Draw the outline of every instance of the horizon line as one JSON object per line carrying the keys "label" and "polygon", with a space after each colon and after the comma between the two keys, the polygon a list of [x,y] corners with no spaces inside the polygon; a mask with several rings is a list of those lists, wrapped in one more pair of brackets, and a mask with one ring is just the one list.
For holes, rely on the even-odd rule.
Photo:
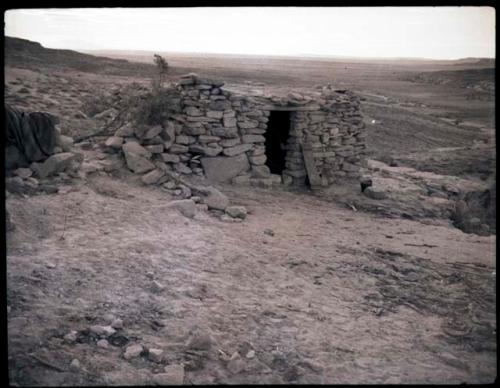
{"label": "horizon line", "polygon": [[80,49],[57,47],[51,47],[45,46],[40,42],[16,36],[10,36],[4,35],[5,38],[12,38],[24,40],[40,44],[43,48],[59,50],[69,50],[82,53],[89,52],[122,51],[120,52],[132,51],[148,53],[166,53],[196,55],[203,55],[207,54],[218,55],[255,56],[270,57],[301,58],[315,58],[348,59],[373,60],[409,60],[432,61],[458,61],[468,59],[480,59],[496,60],[496,57],[470,57],[448,58],[415,57],[397,56],[382,56],[378,57],[368,56],[361,56],[347,55],[302,53],[292,54],[274,54],[252,53],[230,52],[213,52],[191,51],[170,51],[146,49],[114,49],[110,48],[102,49]]}

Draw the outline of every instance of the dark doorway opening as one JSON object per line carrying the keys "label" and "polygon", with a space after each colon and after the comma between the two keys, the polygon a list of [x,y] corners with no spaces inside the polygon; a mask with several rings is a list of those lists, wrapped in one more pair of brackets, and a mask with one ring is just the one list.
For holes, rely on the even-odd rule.
{"label": "dark doorway opening", "polygon": [[270,114],[267,129],[265,136],[266,140],[265,141],[266,154],[267,158],[266,164],[269,168],[272,174],[279,174],[280,176],[285,167],[285,160],[286,152],[285,148],[288,139],[290,128],[290,116],[291,112],[285,111],[271,111]]}

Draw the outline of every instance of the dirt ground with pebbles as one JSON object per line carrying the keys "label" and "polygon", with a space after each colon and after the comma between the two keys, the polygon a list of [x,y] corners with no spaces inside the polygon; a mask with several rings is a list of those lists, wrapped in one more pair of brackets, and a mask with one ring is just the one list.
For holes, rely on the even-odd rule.
{"label": "dirt ground with pebbles", "polygon": [[[389,219],[355,211],[304,192],[229,186],[219,186],[234,204],[246,206],[250,213],[242,223],[226,223],[202,211],[190,220],[167,206],[166,194],[161,189],[141,187],[136,178],[122,179],[94,175],[91,179],[60,187],[59,194],[7,198],[7,207],[17,228],[8,235],[7,280],[10,379],[13,385],[56,385],[151,384],[167,364],[184,368],[183,383],[489,383],[496,379],[496,291],[495,236],[468,235],[450,226],[434,226],[403,219]],[[107,325],[115,317],[124,321],[108,348],[100,348],[86,330],[93,325]],[[164,358],[160,364],[150,361],[145,353],[128,361],[123,357],[126,347],[135,344],[164,350]],[[210,337],[210,344],[199,351],[188,348],[194,332]],[[69,344],[63,337],[73,330],[78,332],[78,341]],[[70,366],[77,358],[79,366]]]}
{"label": "dirt ground with pebbles", "polygon": [[[218,186],[234,205],[244,205],[250,212],[242,223],[225,222],[203,210],[190,220],[168,205],[174,198],[159,188],[146,187],[135,177],[95,150],[106,138],[92,138],[85,153],[85,165],[103,162],[113,173],[89,173],[86,178],[58,183],[59,193],[27,196],[9,195],[5,203],[16,229],[7,233],[7,307],[9,382],[16,386],[277,383],[492,383],[497,375],[495,220],[484,235],[468,234],[453,226],[449,214],[455,203],[454,192],[493,188],[496,178],[494,71],[483,72],[473,64],[346,63],[320,60],[178,57],[170,56],[169,81],[189,72],[225,80],[227,89],[273,91],[301,90],[329,84],[359,93],[367,131],[367,157],[378,161],[369,171],[376,189],[384,192],[387,199],[372,199],[360,193],[359,182],[340,182],[322,195],[272,188]],[[131,83],[150,86],[154,67],[134,62],[112,62],[66,51],[54,55],[26,44],[5,51],[5,102],[25,111],[48,111],[60,118],[60,132],[79,140],[103,130],[108,124],[99,96]],[[472,75],[480,80],[462,85]],[[436,77],[453,82],[431,82]],[[152,54],[141,60],[151,63]],[[106,341],[97,334],[107,332]]]}

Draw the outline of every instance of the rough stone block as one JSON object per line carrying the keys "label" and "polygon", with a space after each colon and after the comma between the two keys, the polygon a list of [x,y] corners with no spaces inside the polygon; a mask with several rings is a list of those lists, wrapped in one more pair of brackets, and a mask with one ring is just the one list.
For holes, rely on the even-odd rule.
{"label": "rough stone block", "polygon": [[250,165],[248,161],[248,158],[245,153],[232,157],[222,157],[208,158],[206,157],[201,159],[201,163],[207,179],[213,182],[223,182],[228,181],[246,171],[250,170]]}
{"label": "rough stone block", "polygon": [[164,162],[169,163],[179,163],[180,161],[180,159],[178,155],[166,153],[164,153],[161,155]]}
{"label": "rough stone block", "polygon": [[188,116],[201,116],[204,114],[197,108],[192,106],[188,106],[185,111]]}
{"label": "rough stone block", "polygon": [[240,139],[238,138],[234,138],[230,139],[223,139],[220,143],[221,146],[224,147],[232,147],[236,145],[240,144]]}
{"label": "rough stone block", "polygon": [[252,120],[248,120],[246,121],[238,122],[238,127],[242,129],[256,128],[259,124],[259,122],[257,121]]}
{"label": "rough stone block", "polygon": [[254,166],[256,165],[252,166],[252,177],[255,178],[269,178],[271,174],[271,173],[268,166],[264,165],[262,165]]}
{"label": "rough stone block", "polygon": [[201,143],[207,143],[218,142],[222,139],[221,138],[217,136],[201,135],[198,137],[198,141]]}
{"label": "rough stone block", "polygon": [[206,112],[206,116],[210,118],[221,119],[223,118],[223,112],[221,111],[212,111],[210,110]]}
{"label": "rough stone block", "polygon": [[227,156],[235,156],[243,153],[252,149],[253,145],[251,144],[241,144],[232,147],[224,148],[223,153]]}
{"label": "rough stone block", "polygon": [[264,153],[263,155],[254,156],[250,156],[249,159],[250,163],[253,165],[264,165],[267,159],[267,157]]}
{"label": "rough stone block", "polygon": [[134,135],[134,129],[130,124],[126,124],[117,130],[114,135],[118,137],[130,137]]}
{"label": "rough stone block", "polygon": [[206,155],[207,156],[214,157],[221,153],[223,150],[223,148],[218,146],[214,147],[198,145],[190,145],[189,150],[190,152],[196,154]]}
{"label": "rough stone block", "polygon": [[224,117],[223,119],[223,123],[224,127],[228,128],[229,127],[236,127],[237,122],[235,118],[229,117]]}
{"label": "rough stone block", "polygon": [[196,214],[196,206],[195,202],[191,199],[182,199],[184,200],[179,200],[173,201],[168,204],[168,207],[173,207],[177,209],[181,214],[188,218],[194,218]]}
{"label": "rough stone block", "polygon": [[151,171],[142,176],[141,179],[144,184],[149,185],[156,183],[165,175],[165,172],[160,169],[155,169]]}
{"label": "rough stone block", "polygon": [[52,155],[48,158],[42,163],[33,163],[30,167],[35,173],[38,177],[43,178],[71,169],[77,170],[83,161],[83,155],[78,153],[65,152],[67,153],[60,153]]}
{"label": "rough stone block", "polygon": [[189,151],[189,147],[184,145],[177,144],[173,144],[170,148],[169,151],[170,153],[177,154],[183,154],[188,152]]}
{"label": "rough stone block", "polygon": [[164,145],[162,144],[153,144],[155,145],[150,145],[144,146],[144,148],[153,154],[160,153],[162,153],[164,149]]}
{"label": "rough stone block", "polygon": [[144,135],[141,136],[141,138],[145,140],[147,139],[151,139],[157,136],[161,133],[163,129],[160,124],[155,126],[151,127],[145,131]]}
{"label": "rough stone block", "polygon": [[265,137],[261,135],[243,135],[242,138],[243,143],[260,143],[258,142],[264,143],[265,141]]}

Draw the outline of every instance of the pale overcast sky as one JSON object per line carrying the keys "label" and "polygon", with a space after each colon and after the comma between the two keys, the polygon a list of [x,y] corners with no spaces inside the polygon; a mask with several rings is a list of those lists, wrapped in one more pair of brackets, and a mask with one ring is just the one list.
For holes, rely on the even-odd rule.
{"label": "pale overcast sky", "polygon": [[107,49],[248,54],[279,55],[299,55],[303,54],[368,57],[417,57],[441,59],[454,59],[466,57],[495,57],[495,9],[490,7],[295,7],[197,7],[193,8],[140,8],[28,9],[10,10],[5,13],[5,35],[23,38],[39,42],[45,47],[80,50]]}

